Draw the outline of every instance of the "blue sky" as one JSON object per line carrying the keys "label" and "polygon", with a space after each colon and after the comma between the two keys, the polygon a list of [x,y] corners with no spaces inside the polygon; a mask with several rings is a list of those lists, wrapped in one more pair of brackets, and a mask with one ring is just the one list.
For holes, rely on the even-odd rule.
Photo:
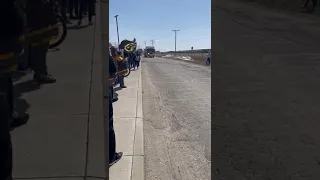
{"label": "blue sky", "polygon": [[136,38],[139,46],[144,49],[144,41],[147,41],[147,46],[151,44],[151,40],[155,40],[155,45],[156,50],[165,51],[169,51],[174,50],[174,34],[173,29],[177,29],[181,30],[177,34],[177,50],[189,50],[192,46],[196,49],[211,48],[211,0],[141,0],[110,0],[109,10],[109,25],[110,43],[117,43],[117,39],[116,24],[114,16],[119,14],[118,19],[120,42],[124,39],[132,40]]}

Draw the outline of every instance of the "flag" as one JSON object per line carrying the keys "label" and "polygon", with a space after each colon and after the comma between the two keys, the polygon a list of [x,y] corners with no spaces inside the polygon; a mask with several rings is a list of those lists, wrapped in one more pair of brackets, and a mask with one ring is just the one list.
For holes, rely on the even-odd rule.
{"label": "flag", "polygon": [[119,47],[120,49],[124,49],[125,52],[130,53],[135,52],[136,50],[136,46],[137,46],[135,42],[127,40],[123,40],[120,44]]}

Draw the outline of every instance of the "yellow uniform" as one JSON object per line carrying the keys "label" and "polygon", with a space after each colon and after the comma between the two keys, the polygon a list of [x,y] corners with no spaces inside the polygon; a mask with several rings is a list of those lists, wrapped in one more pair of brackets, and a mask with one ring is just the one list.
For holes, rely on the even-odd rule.
{"label": "yellow uniform", "polygon": [[117,71],[116,75],[122,77],[124,77],[128,72],[127,63],[126,59],[125,59],[121,56],[118,55],[113,58],[116,60]]}

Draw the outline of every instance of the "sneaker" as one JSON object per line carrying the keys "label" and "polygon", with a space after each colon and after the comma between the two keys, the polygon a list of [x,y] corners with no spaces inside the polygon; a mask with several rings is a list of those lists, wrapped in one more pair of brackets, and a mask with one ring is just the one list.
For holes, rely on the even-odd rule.
{"label": "sneaker", "polygon": [[79,20],[77,24],[79,26],[83,25],[82,24],[82,20]]}
{"label": "sneaker", "polygon": [[73,19],[77,19],[78,18],[74,15],[70,15],[69,18],[75,20]]}
{"label": "sneaker", "polygon": [[128,87],[124,85],[120,85],[121,88],[126,88]]}
{"label": "sneaker", "polygon": [[116,98],[113,98],[113,102],[114,102],[118,101],[118,97],[114,97]]}
{"label": "sneaker", "polygon": [[116,153],[114,158],[113,161],[109,162],[109,167],[110,167],[120,160],[122,158],[123,154],[122,152],[118,152],[120,153]]}
{"label": "sneaker", "polygon": [[56,79],[49,74],[45,74],[47,75],[34,75],[34,80],[40,83],[48,84],[53,83],[57,82],[56,81]]}
{"label": "sneaker", "polygon": [[64,21],[68,24],[72,24],[73,23],[69,20],[67,19]]}

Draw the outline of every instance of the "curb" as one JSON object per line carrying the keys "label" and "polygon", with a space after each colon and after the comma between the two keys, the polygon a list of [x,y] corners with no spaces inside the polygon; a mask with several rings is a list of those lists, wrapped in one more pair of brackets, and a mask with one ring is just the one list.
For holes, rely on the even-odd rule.
{"label": "curb", "polygon": [[140,63],[139,75],[137,101],[136,119],[135,124],[135,131],[134,146],[132,164],[131,176],[131,180],[144,180],[144,145],[143,124],[143,116],[142,95],[142,72],[141,65]]}

